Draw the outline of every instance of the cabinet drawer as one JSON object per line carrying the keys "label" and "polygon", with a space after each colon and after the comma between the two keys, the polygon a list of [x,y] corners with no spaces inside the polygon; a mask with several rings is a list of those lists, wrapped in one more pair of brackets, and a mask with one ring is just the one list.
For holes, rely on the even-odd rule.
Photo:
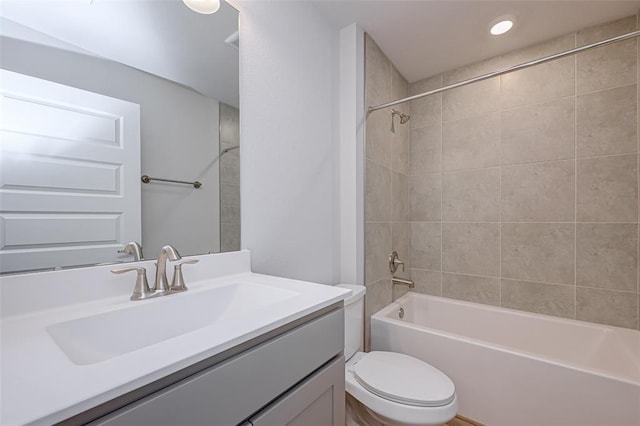
{"label": "cabinet drawer", "polygon": [[92,423],[98,425],[139,425],[143,424],[164,425],[235,425],[245,420],[338,354],[342,353],[344,342],[344,324],[343,309],[338,309],[287,332],[153,394],[100,419]]}
{"label": "cabinet drawer", "polygon": [[345,358],[340,356],[291,390],[250,419],[247,425],[260,426],[336,426],[344,425],[345,419]]}

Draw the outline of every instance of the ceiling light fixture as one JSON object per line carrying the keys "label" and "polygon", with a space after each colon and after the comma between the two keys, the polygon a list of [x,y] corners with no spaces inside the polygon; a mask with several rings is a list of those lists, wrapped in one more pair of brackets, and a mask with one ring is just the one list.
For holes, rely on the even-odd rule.
{"label": "ceiling light fixture", "polygon": [[183,0],[184,4],[192,10],[198,13],[205,14],[211,14],[216,12],[220,7],[220,0]]}
{"label": "ceiling light fixture", "polygon": [[490,30],[489,30],[492,35],[500,35],[504,34],[509,31],[513,28],[515,22],[515,18],[511,16],[502,16],[492,21],[490,25]]}

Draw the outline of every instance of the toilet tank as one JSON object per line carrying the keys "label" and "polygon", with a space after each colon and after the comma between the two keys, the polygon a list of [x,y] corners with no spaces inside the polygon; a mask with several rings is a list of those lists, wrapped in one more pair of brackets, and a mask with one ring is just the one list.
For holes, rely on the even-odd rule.
{"label": "toilet tank", "polygon": [[341,284],[337,286],[339,287],[352,290],[352,295],[348,297],[344,300],[345,319],[345,340],[344,355],[346,360],[352,357],[357,351],[363,351],[364,308],[364,297],[366,290],[364,286],[358,285]]}

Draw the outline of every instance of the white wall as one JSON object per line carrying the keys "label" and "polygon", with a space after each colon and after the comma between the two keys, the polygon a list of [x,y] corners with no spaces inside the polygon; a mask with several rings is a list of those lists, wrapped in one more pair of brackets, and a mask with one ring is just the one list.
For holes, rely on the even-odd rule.
{"label": "white wall", "polygon": [[364,86],[364,29],[355,23],[340,30],[340,43],[339,128],[340,178],[339,183],[340,213],[340,250],[341,256],[340,273],[341,281],[347,283],[364,284],[364,145],[365,123]]}
{"label": "white wall", "polygon": [[241,169],[242,247],[252,250],[252,269],[257,272],[332,284],[340,279],[340,258],[338,190],[337,152],[338,58],[339,32],[317,13],[312,5],[302,2],[266,2],[236,1],[235,5],[240,9],[240,51]]}
{"label": "white wall", "polygon": [[216,100],[203,96],[192,90],[127,66],[99,58],[3,37],[0,44],[0,64],[2,68],[140,104],[141,108],[141,141],[142,173],[157,177],[184,180],[200,180],[204,185],[198,190],[185,186],[157,185],[142,185],[142,227],[144,252],[147,258],[155,258],[160,247],[169,242],[185,255],[219,250],[219,194],[217,157],[219,150],[219,105]]}

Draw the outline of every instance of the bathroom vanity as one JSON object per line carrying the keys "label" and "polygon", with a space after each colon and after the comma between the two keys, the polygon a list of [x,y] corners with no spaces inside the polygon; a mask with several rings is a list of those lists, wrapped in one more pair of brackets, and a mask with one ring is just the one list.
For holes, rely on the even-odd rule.
{"label": "bathroom vanity", "polygon": [[[189,291],[142,301],[128,301],[135,277],[110,274],[113,265],[73,270],[0,277],[2,319],[2,424],[49,424],[53,423],[110,425],[143,424],[281,425],[292,424],[343,424],[344,418],[343,298],[349,290],[251,273],[249,252],[199,256],[200,263],[183,272]],[[153,272],[152,262],[143,263],[148,269]]]}

